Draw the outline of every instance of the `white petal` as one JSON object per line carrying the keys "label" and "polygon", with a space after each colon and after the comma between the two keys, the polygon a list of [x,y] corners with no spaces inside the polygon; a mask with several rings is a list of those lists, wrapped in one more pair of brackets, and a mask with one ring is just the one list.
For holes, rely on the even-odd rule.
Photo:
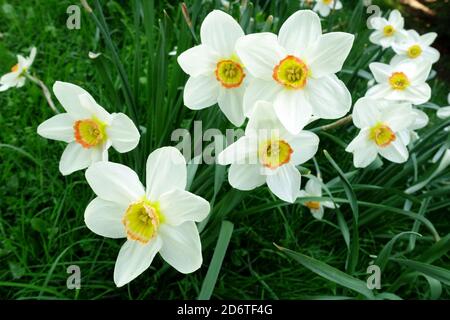
{"label": "white petal", "polygon": [[404,90],[404,94],[406,98],[406,99],[403,100],[407,100],[416,105],[419,105],[424,103],[428,101],[431,97],[431,90],[430,86],[426,83],[422,83],[424,84],[414,86],[410,86],[408,87]]}
{"label": "white petal", "polygon": [[[66,111],[68,113],[75,119],[82,119],[91,118],[92,114],[88,110],[82,106],[80,101],[78,97],[84,94],[90,96],[88,92],[82,88],[76,85],[69,83],[58,81],[56,81],[53,86],[53,91],[56,97]],[[96,100],[91,97],[94,101]]]}
{"label": "white petal", "polygon": [[348,113],[351,108],[352,102],[352,98],[350,93],[343,82],[334,75],[330,75],[317,79],[310,79],[305,89],[306,94],[309,102],[312,107],[312,112],[314,116],[326,119],[336,119],[342,117]]}
{"label": "white petal", "polygon": [[273,104],[262,100],[258,100],[255,104],[254,110],[250,116],[245,131],[245,135],[263,135],[269,139],[272,135],[273,132],[277,135],[282,135],[287,132],[282,127],[281,123],[278,119],[273,107]]}
{"label": "white petal", "polygon": [[262,175],[262,167],[258,164],[232,164],[229,169],[228,176],[228,180],[231,186],[236,189],[245,191],[254,189],[262,185],[267,181],[264,175]]}
{"label": "white petal", "polygon": [[166,224],[160,225],[159,234],[163,241],[163,245],[160,250],[161,257],[178,271],[185,274],[194,272],[201,267],[202,261],[202,257],[201,244],[198,230],[194,222],[186,222],[178,226],[170,226]]}
{"label": "white petal", "polygon": [[425,48],[421,56],[425,59],[431,63],[434,63],[438,61],[440,57],[440,55],[439,51],[434,48],[430,47],[426,48]]}
{"label": "white petal", "polygon": [[163,147],[158,149],[157,149],[150,154],[147,160],[146,169],[146,175],[147,197],[152,201],[157,201],[162,194],[177,189],[185,190],[187,180],[187,171],[185,159],[179,150],[173,147]]}
{"label": "white petal", "polygon": [[322,195],[322,187],[320,183],[314,179],[309,179],[305,186],[305,191],[309,194],[313,196],[321,197]]}
{"label": "white petal", "polygon": [[236,45],[237,52],[245,67],[253,77],[273,81],[272,76],[274,67],[286,56],[284,49],[279,45],[276,34],[265,32],[267,33],[259,33],[246,35],[245,37],[239,39]]}
{"label": "white petal", "polygon": [[148,269],[156,254],[161,249],[162,243],[159,237],[157,237],[144,245],[136,241],[130,240],[126,241],[121,248],[115,264],[114,275],[114,281],[117,287],[120,287],[132,281],[147,269]]}
{"label": "white petal", "polygon": [[76,171],[84,169],[88,167],[92,162],[92,155],[93,149],[86,149],[76,142],[70,142],[66,147],[62,155],[60,160],[59,167],[60,172],[64,175],[68,175]]}
{"label": "white petal", "polygon": [[300,172],[296,169],[294,165],[288,163],[278,168],[275,174],[270,175],[266,177],[266,181],[269,188],[277,197],[286,202],[293,203],[296,199],[300,190],[301,178]]}
{"label": "white petal", "polygon": [[161,195],[159,199],[159,207],[161,212],[165,219],[164,222],[173,225],[179,225],[187,221],[194,221],[199,222],[206,218],[210,210],[209,202],[202,198],[185,190],[176,189]]}
{"label": "white petal", "polygon": [[323,204],[320,204],[319,209],[311,209],[310,211],[314,218],[318,220],[321,220],[323,217],[324,213],[324,209],[322,205]]}
{"label": "white petal", "polygon": [[399,29],[403,29],[404,25],[404,20],[401,14],[398,10],[394,10],[390,13],[389,18],[389,22],[393,25],[396,30]]}
{"label": "white petal", "polygon": [[412,61],[408,63],[401,64],[401,66],[412,66],[413,68],[414,69],[409,72],[412,74],[409,80],[410,80],[411,84],[414,85],[420,84],[424,83],[427,79],[431,71],[431,67],[432,67],[431,63],[427,61]]}
{"label": "white petal", "polygon": [[253,112],[256,102],[262,100],[262,101],[273,102],[278,94],[283,88],[278,84],[271,80],[268,81],[255,78],[253,78],[246,89],[244,95],[244,99],[243,104],[244,114],[249,118]]}
{"label": "white petal", "polygon": [[298,165],[304,163],[312,158],[316,153],[318,149],[319,143],[319,137],[312,132],[308,131],[301,131],[299,134],[289,139],[288,143],[290,144],[294,151],[292,155],[292,159],[291,160],[294,165]]}
{"label": "white petal", "polygon": [[411,104],[407,103],[396,103],[391,105],[391,107],[387,109],[383,113],[382,117],[383,121],[389,126],[389,128],[395,132],[401,131],[411,126],[414,122],[417,115],[413,112]]}
{"label": "white petal", "polygon": [[245,88],[241,86],[242,87],[229,89],[223,88],[221,89],[218,98],[218,103],[219,107],[224,114],[231,123],[235,126],[240,127],[244,122],[245,118],[243,110],[243,99]]}
{"label": "white petal", "polygon": [[336,73],[340,71],[352,47],[354,39],[354,35],[342,32],[332,32],[320,36],[319,40],[308,55],[307,63],[311,71],[312,77],[317,78]]}
{"label": "white petal", "polygon": [[217,53],[226,57],[230,57],[235,51],[235,45],[237,40],[245,34],[239,24],[229,15],[222,11],[218,10],[214,10],[208,14],[201,25],[200,34],[202,43],[214,49]]}
{"label": "white petal", "polygon": [[278,38],[281,45],[286,49],[289,54],[293,54],[297,56],[301,56],[304,54],[304,50],[311,46],[322,34],[320,19],[317,14],[310,10],[299,10],[290,16],[283,24],[280,29]]}
{"label": "white petal", "polygon": [[131,203],[136,201],[142,197],[145,193],[144,189],[137,175],[133,170],[126,166],[121,164],[109,162],[98,162],[91,165],[85,173],[86,179],[92,189],[97,196],[105,200],[128,206]]}
{"label": "white petal", "polygon": [[107,201],[97,197],[88,204],[84,214],[84,220],[88,228],[93,232],[101,236],[111,238],[122,238],[126,237],[126,231],[122,221],[123,216],[126,211],[127,207],[113,202]]}
{"label": "white petal", "polygon": [[113,148],[122,153],[130,151],[134,149],[139,143],[140,135],[138,130],[133,122],[129,117],[122,113],[115,113],[111,115],[111,124],[106,128],[107,136],[111,139]]}
{"label": "white petal", "polygon": [[40,124],[37,129],[37,133],[41,136],[50,139],[67,142],[68,143],[74,141],[74,128],[73,130],[74,121],[72,117],[67,113],[61,113],[63,114],[58,114]]}
{"label": "white petal", "polygon": [[382,63],[376,62],[374,62],[369,65],[369,67],[375,79],[378,83],[382,83],[387,82],[392,73],[392,68],[390,65]]}
{"label": "white petal", "polygon": [[289,132],[293,134],[298,134],[309,121],[312,115],[312,108],[310,103],[306,97],[304,91],[290,90],[282,90],[277,96],[274,102],[274,109],[280,121]]}
{"label": "white petal", "polygon": [[[382,32],[377,30],[373,32],[372,32],[369,37],[370,42],[374,43],[375,44],[380,45],[383,38],[384,37]],[[374,19],[376,18],[372,18],[372,22]]]}
{"label": "white petal", "polygon": [[438,109],[437,113],[437,117],[439,117],[441,119],[445,119],[450,117],[450,106],[446,106],[448,107],[442,107]]}
{"label": "white petal", "polygon": [[206,108],[215,104],[218,98],[220,85],[216,78],[212,75],[208,75],[206,76],[202,75],[195,77],[190,77],[187,81],[185,85],[183,97],[185,105],[189,108],[193,110],[198,110]]}
{"label": "white petal", "polygon": [[98,104],[97,103],[90,94],[86,93],[82,94],[81,93],[78,97],[81,106],[89,112],[91,118],[92,116],[97,118],[101,121],[108,124],[111,122],[111,116],[103,107]]}
{"label": "white petal", "polygon": [[402,141],[400,140],[402,139],[396,139],[387,146],[379,149],[378,151],[380,154],[382,156],[390,161],[397,163],[401,163],[406,162],[409,156],[409,153],[406,147]]}
{"label": "white petal", "polygon": [[355,126],[359,128],[365,128],[374,126],[381,118],[381,114],[380,109],[376,106],[378,106],[378,101],[368,97],[364,97],[359,99],[355,104],[352,115],[352,119]]}
{"label": "white petal", "polygon": [[207,46],[202,44],[189,49],[181,54],[177,59],[178,62],[183,71],[191,76],[195,77],[200,75],[209,73],[213,73],[219,60],[219,56]]}
{"label": "white petal", "polygon": [[368,137],[370,129],[363,129],[352,141],[347,147],[344,151],[352,152],[354,157],[353,162],[355,167],[360,168],[366,167],[376,159],[377,153],[377,149],[374,143],[370,141]]}
{"label": "white petal", "polygon": [[248,158],[256,160],[256,157],[258,145],[258,141],[253,137],[245,136],[238,139],[238,140],[227,147],[218,155],[217,159],[217,163],[222,165],[226,165],[234,163],[244,164],[248,162]]}
{"label": "white petal", "polygon": [[437,36],[437,33],[433,32],[429,32],[431,33],[422,34],[424,35],[420,36],[420,40],[422,44],[422,45],[426,46],[430,46],[435,40]]}
{"label": "white petal", "polygon": [[374,99],[385,99],[388,95],[392,94],[392,89],[389,84],[385,83],[375,85],[367,90],[365,96]]}
{"label": "white petal", "polygon": [[386,19],[382,17],[373,17],[371,18],[370,19],[370,24],[372,25],[373,29],[375,29],[379,30],[385,27],[388,23]]}

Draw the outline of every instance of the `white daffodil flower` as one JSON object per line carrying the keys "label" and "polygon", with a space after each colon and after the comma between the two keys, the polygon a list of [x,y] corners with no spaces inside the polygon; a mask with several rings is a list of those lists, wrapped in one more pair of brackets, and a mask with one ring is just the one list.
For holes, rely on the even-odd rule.
{"label": "white daffodil flower", "polygon": [[266,183],[271,191],[279,198],[290,203],[294,202],[298,195],[300,189],[301,177],[300,172],[294,167],[311,159],[318,150],[319,138],[313,132],[301,131],[295,135],[290,134],[282,125],[275,114],[272,104],[264,101],[257,101],[255,111],[249,121],[245,131],[245,135],[229,146],[218,155],[218,163],[222,165],[231,164],[228,174],[228,178],[230,185],[239,190],[251,190]]}
{"label": "white daffodil flower", "polygon": [[[304,203],[305,206],[308,207],[313,217],[319,220],[323,219],[324,209],[325,207],[334,209],[336,207],[332,201],[309,201]],[[298,197],[322,197],[322,188],[320,183],[313,179],[309,179],[305,186],[305,190],[301,190]]]}
{"label": "white daffodil flower", "polygon": [[120,164],[108,162],[97,162],[86,170],[86,180],[97,196],[86,208],[84,217],[87,227],[96,234],[110,238],[127,238],[120,251],[116,261],[114,272],[114,282],[119,288],[137,277],[149,267],[158,251],[163,259],[181,273],[190,273],[196,271],[202,264],[201,244],[199,234],[195,221],[200,222],[209,214],[210,206],[206,200],[185,190],[187,179],[187,172],[185,159],[175,147],[163,147],[152,152],[147,159],[146,170],[146,190],[141,183],[136,173],[126,166]]}
{"label": "white daffodil flower", "polygon": [[21,55],[17,55],[18,63],[11,68],[11,72],[4,75],[0,78],[0,92],[8,90],[10,88],[16,87],[18,88],[22,87],[25,83],[26,79],[26,74],[33,63],[36,55],[36,47],[32,47],[29,58],[26,58]]}
{"label": "white daffodil flower", "polygon": [[345,150],[353,154],[353,158],[354,166],[358,168],[366,167],[373,162],[378,154],[392,162],[399,163],[405,162],[409,158],[409,153],[405,143],[399,136],[399,133],[405,130],[413,124],[415,120],[415,113],[413,113],[411,104],[407,103],[392,102],[385,100],[376,100],[372,98],[365,97],[358,100],[354,107],[352,115],[354,124],[357,128],[361,129],[359,133],[347,147]]}
{"label": "white daffodil flower", "polygon": [[332,10],[339,10],[343,8],[341,1],[337,0],[316,0],[315,2],[315,6],[313,7],[313,11],[318,12],[321,16],[325,17],[329,15]]}
{"label": "white daffodil flower", "polygon": [[426,82],[431,69],[431,64],[428,62],[412,60],[402,61],[396,64],[386,64],[375,62],[371,63],[369,67],[377,83],[376,85],[368,89],[365,96],[377,99],[384,99],[394,101],[407,101],[417,105],[427,102],[431,96],[431,88]]}
{"label": "white daffodil flower", "polygon": [[184,105],[193,110],[198,110],[206,108],[218,103],[219,107],[230,122],[237,126],[242,125],[245,119],[243,111],[243,97],[247,80],[246,70],[235,52],[235,44],[240,37],[244,36],[244,32],[238,23],[229,15],[219,10],[214,10],[206,16],[201,26],[200,33],[202,43],[182,53],[177,60],[183,71],[190,76],[184,88]]}
{"label": "white daffodil flower", "polygon": [[139,132],[131,119],[123,113],[117,113],[109,114],[104,108],[97,104],[93,97],[85,90],[74,84],[57,81],[53,87],[53,92],[67,113],[58,114],[47,120],[38,126],[37,133],[43,137],[68,143],[62,155],[59,165],[60,172],[64,175],[68,175],[78,170],[84,169],[97,161],[108,161],[108,150],[110,146],[120,153],[131,151],[137,146],[140,138]]}
{"label": "white daffodil flower", "polygon": [[393,10],[390,14],[388,19],[381,17],[374,17],[370,19],[370,23],[375,30],[369,37],[370,41],[375,44],[380,45],[384,48],[387,48],[391,46],[395,43],[398,43],[404,41],[408,35],[404,29],[404,20],[401,14],[398,10]]}
{"label": "white daffodil flower", "polygon": [[447,99],[448,104],[449,102],[449,106],[442,107],[438,109],[437,113],[437,117],[439,117],[441,119],[445,119],[450,117],[450,94],[449,92]]}
{"label": "white daffodil flower", "polygon": [[251,34],[239,39],[236,46],[237,52],[247,69],[253,77],[250,82],[244,96],[244,113],[250,117],[256,101],[261,100],[273,102],[276,114],[280,121],[291,134],[298,134],[310,120],[312,116],[328,119],[340,118],[348,112],[351,106],[351,95],[343,82],[336,77],[335,73],[341,70],[342,66],[352,47],[354,36],[348,33],[336,32],[322,34],[320,19],[317,14],[310,10],[299,10],[288,18],[281,27],[278,36],[272,33],[263,33]]}
{"label": "white daffodil flower", "polygon": [[397,43],[393,43],[392,46],[397,55],[392,58],[391,63],[394,64],[404,60],[423,60],[432,64],[438,61],[440,57],[440,52],[431,46],[431,45],[437,37],[437,33],[432,32],[425,34],[421,36],[414,30],[408,30],[407,33],[407,37],[405,41]]}

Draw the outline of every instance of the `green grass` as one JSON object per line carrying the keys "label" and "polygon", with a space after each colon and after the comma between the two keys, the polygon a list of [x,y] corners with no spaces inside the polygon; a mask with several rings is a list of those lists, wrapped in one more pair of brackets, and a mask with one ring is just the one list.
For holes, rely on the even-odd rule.
{"label": "green grass", "polygon": [[[58,170],[58,163],[65,144],[43,139],[36,134],[37,125],[53,115],[38,87],[28,82],[24,88],[0,93],[0,299],[192,299],[210,297],[216,299],[248,299],[367,298],[372,296],[361,285],[367,278],[366,270],[376,254],[382,267],[381,289],[372,292],[375,297],[413,299],[450,298],[449,281],[450,220],[449,215],[450,173],[448,169],[436,176],[422,189],[412,194],[405,194],[406,189],[429,176],[434,166],[429,161],[442,146],[450,147],[449,133],[443,130],[449,124],[435,118],[435,105],[445,105],[449,85],[438,76],[430,82],[433,92],[431,102],[421,108],[430,115],[430,124],[419,132],[421,138],[414,146],[407,164],[397,165],[386,161],[358,171],[352,165],[352,157],[342,148],[355,136],[356,130],[351,124],[328,132],[318,132],[321,142],[315,160],[307,163],[304,169],[316,173],[319,168],[330,194],[323,194],[341,205],[338,211],[326,210],[323,221],[316,221],[300,202],[290,205],[277,200],[264,186],[251,192],[242,192],[229,187],[224,167],[203,164],[197,167],[190,190],[214,203],[208,223],[201,225],[204,263],[200,270],[190,275],[181,275],[157,257],[150,268],[129,285],[119,289],[113,283],[114,263],[122,241],[102,238],[89,231],[83,223],[84,209],[93,196],[82,171],[63,178]],[[80,30],[68,30],[66,9],[73,1],[27,1],[27,5],[11,0],[0,0],[0,74],[5,73],[14,63],[16,53],[28,54],[30,46],[37,46],[38,54],[32,71],[50,87],[57,80],[75,83],[87,89],[110,112],[125,112],[146,129],[138,149],[123,156],[111,151],[109,160],[126,164],[143,174],[144,161],[151,151],[162,145],[172,145],[170,134],[174,128],[193,128],[193,120],[203,120],[203,129],[216,128],[223,130],[231,126],[216,107],[194,113],[182,105],[182,88],[187,78],[176,63],[176,56],[168,55],[177,45],[178,54],[193,45],[202,20],[221,1],[186,1],[193,23],[192,33],[183,19],[179,3],[141,0],[129,1],[101,1],[102,14],[94,1],[89,1],[99,23],[83,10]],[[363,7],[353,1],[354,5],[344,4],[345,10],[323,20],[324,30],[351,31],[357,35],[354,47],[339,77],[345,81],[355,101],[366,93],[367,81],[360,69],[368,72],[368,63],[375,60],[388,61],[389,54],[369,45]],[[287,17],[299,8],[298,1],[257,1],[240,15],[237,5],[231,11],[247,32],[266,30],[276,32]],[[80,265],[82,275],[80,291],[66,289],[67,266]],[[96,61],[88,58],[88,51],[103,53]],[[265,22],[271,13],[274,23]],[[330,123],[323,120],[314,126]]]}

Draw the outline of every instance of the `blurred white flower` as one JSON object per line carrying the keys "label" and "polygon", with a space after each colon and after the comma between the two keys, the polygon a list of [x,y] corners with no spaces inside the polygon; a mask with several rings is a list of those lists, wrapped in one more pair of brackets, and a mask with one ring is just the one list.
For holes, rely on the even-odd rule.
{"label": "blurred white flower", "polygon": [[324,17],[328,16],[330,14],[331,10],[338,10],[342,9],[342,4],[340,0],[315,0],[315,4],[313,8],[313,11],[319,12],[320,15]]}
{"label": "blurred white flower", "polygon": [[62,155],[59,165],[59,170],[64,176],[86,168],[95,162],[108,160],[108,150],[110,146],[120,153],[128,152],[136,147],[140,138],[140,134],[132,120],[123,113],[117,113],[109,114],[104,108],[97,104],[93,97],[86,91],[80,87],[73,84],[58,81],[52,86],[55,95],[67,113],[58,114],[47,120],[38,126],[37,133],[43,137],[68,143]]}
{"label": "blurred white flower", "polygon": [[88,54],[88,57],[91,59],[95,59],[99,57],[102,53],[95,53],[90,51]]}
{"label": "blurred white flower", "polygon": [[351,106],[351,95],[343,82],[336,77],[335,73],[339,72],[352,47],[354,38],[352,34],[341,32],[333,32],[322,34],[320,19],[317,14],[310,10],[299,10],[288,18],[281,27],[278,35],[266,32],[248,35],[238,40],[236,47],[239,56],[250,73],[253,77],[250,82],[244,96],[244,112],[249,117],[257,100],[264,100],[274,103],[275,112],[280,121],[291,134],[298,134],[310,120],[312,116],[328,119],[335,119],[344,116],[349,110]]}
{"label": "blurred white flower", "polygon": [[146,190],[141,183],[136,173],[126,166],[120,164],[108,162],[98,162],[89,167],[86,173],[86,180],[97,196],[86,208],[84,216],[87,227],[96,234],[110,238],[127,238],[120,251],[116,261],[114,272],[114,282],[119,288],[133,280],[148,268],[158,251],[163,259],[181,273],[190,273],[196,271],[202,264],[201,244],[198,230],[195,222],[200,222],[207,216],[210,210],[210,205],[206,200],[185,190],[187,179],[187,172],[185,159],[177,149],[172,147],[163,147],[152,152],[147,159],[146,170]]}
{"label": "blurred white flower", "polygon": [[266,183],[271,191],[279,198],[290,203],[294,202],[298,195],[300,189],[301,177],[300,172],[294,167],[311,159],[318,150],[319,138],[313,132],[301,131],[295,135],[290,134],[282,125],[275,114],[272,104],[264,101],[257,101],[255,111],[251,116],[245,131],[245,135],[222,151],[218,156],[217,162],[222,165],[231,164],[228,174],[229,183],[235,188],[241,190],[251,190]]}
{"label": "blurred white flower", "polygon": [[12,67],[10,72],[4,75],[0,79],[0,92],[8,90],[10,88],[16,87],[18,88],[22,87],[25,83],[26,79],[26,74],[33,63],[36,55],[36,51],[37,51],[35,47],[32,47],[29,58],[26,58],[21,55],[17,55],[18,63]]}
{"label": "blurred white flower", "polygon": [[240,37],[244,36],[244,32],[238,23],[229,15],[219,10],[214,10],[206,16],[201,26],[200,32],[202,44],[196,46],[180,54],[177,61],[181,67],[190,77],[186,83],[183,96],[185,105],[192,110],[198,110],[206,108],[218,103],[219,107],[228,119],[236,126],[242,125],[245,119],[242,105],[246,79],[246,70],[235,52],[235,44]]}
{"label": "blurred white flower", "polygon": [[366,167],[373,162],[378,154],[390,161],[397,163],[405,162],[409,156],[408,150],[404,141],[399,138],[399,133],[407,129],[414,123],[416,115],[412,111],[412,106],[408,103],[393,102],[385,100],[381,100],[365,97],[358,100],[355,105],[352,113],[354,125],[361,130],[345,150],[352,153],[354,157],[353,160],[355,167]]}
{"label": "blurred white flower", "polygon": [[417,105],[427,102],[431,96],[431,88],[426,82],[431,69],[431,63],[423,61],[409,60],[407,61],[402,61],[396,64],[386,64],[375,62],[370,64],[369,67],[374,77],[378,84],[370,88],[366,93],[367,97],[391,100],[392,101],[407,101]]}
{"label": "blurred white flower", "polygon": [[397,43],[393,43],[392,46],[393,50],[398,54],[393,57],[391,64],[395,64],[401,61],[406,60],[412,59],[417,60],[423,60],[428,62],[432,64],[438,61],[440,56],[440,52],[431,46],[437,36],[437,34],[433,32],[425,34],[421,36],[414,30],[409,30],[405,41]]}
{"label": "blurred white flower", "polygon": [[372,26],[375,31],[370,35],[369,40],[375,44],[380,45],[384,48],[388,48],[394,43],[400,42],[406,39],[407,35],[406,31],[404,29],[404,20],[401,14],[398,10],[393,10],[390,14],[388,19],[381,17],[375,17],[371,18],[370,22]]}
{"label": "blurred white flower", "polygon": [[[314,200],[303,203],[307,207],[308,207],[311,213],[316,219],[321,220],[323,216],[324,212],[324,208],[330,208],[334,209],[336,207],[332,201],[322,201]],[[305,190],[301,190],[298,197],[322,197],[322,187],[320,183],[314,179],[309,179],[305,186]]]}
{"label": "blurred white flower", "polygon": [[450,117],[450,94],[449,92],[447,99],[448,104],[449,102],[449,106],[442,107],[438,109],[437,113],[437,117],[442,118],[440,119],[445,119]]}

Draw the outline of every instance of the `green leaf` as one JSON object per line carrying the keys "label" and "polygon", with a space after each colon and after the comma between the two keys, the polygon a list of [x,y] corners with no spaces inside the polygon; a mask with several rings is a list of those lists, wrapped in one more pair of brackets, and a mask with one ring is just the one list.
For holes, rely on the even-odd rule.
{"label": "green leaf", "polygon": [[224,258],[231,238],[234,226],[231,222],[225,220],[222,223],[214,253],[206,275],[202,285],[198,300],[209,300],[213,292],[222,264]]}
{"label": "green leaf", "polygon": [[347,288],[357,292],[369,299],[374,299],[374,296],[371,290],[368,288],[366,283],[322,262],[315,259],[294,251],[279,246],[274,244],[278,249],[285,253],[290,257],[302,264],[303,266],[322,277],[328,280]]}
{"label": "green leaf", "polygon": [[449,270],[429,264],[417,261],[405,259],[392,259],[395,261],[410,268],[422,273],[439,281],[447,285],[450,285],[450,270]]}

